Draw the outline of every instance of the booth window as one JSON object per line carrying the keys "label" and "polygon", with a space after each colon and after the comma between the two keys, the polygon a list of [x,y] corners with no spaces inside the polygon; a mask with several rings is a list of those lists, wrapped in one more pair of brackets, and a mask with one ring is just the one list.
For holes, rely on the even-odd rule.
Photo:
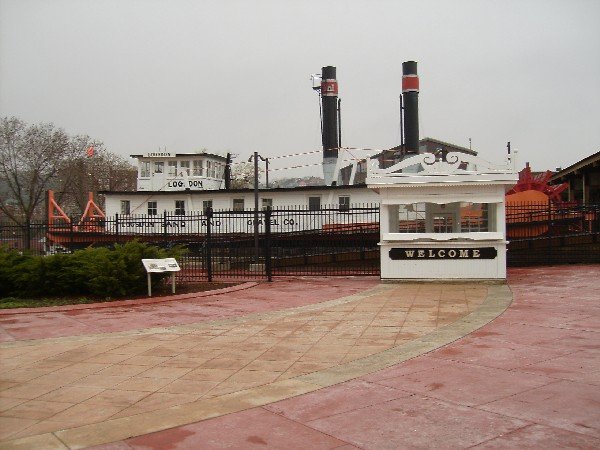
{"label": "booth window", "polygon": [[491,232],[497,231],[495,221],[490,219],[496,212],[496,204],[460,202],[446,204],[428,203],[403,204],[397,205],[398,223],[396,230],[391,232],[408,233],[458,233]]}
{"label": "booth window", "polygon": [[205,200],[202,202],[203,206],[203,210],[205,213],[207,209],[213,207],[213,201],[211,200]]}
{"label": "booth window", "polygon": [[162,161],[155,161],[154,164],[154,173],[163,173],[164,171],[164,162]]}

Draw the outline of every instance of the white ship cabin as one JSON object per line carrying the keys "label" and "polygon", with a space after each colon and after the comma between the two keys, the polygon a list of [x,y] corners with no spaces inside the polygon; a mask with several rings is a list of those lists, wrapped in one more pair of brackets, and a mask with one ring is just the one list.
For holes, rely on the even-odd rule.
{"label": "white ship cabin", "polygon": [[193,190],[212,190],[224,188],[224,172],[226,164],[226,158],[220,155],[203,152],[195,153],[173,153],[165,151],[147,152],[142,155],[129,155],[138,160],[138,168],[137,191],[179,191],[188,189]]}
{"label": "white ship cabin", "polygon": [[[209,153],[173,153],[160,151],[147,153],[143,155],[130,155],[138,160],[137,191],[107,191],[99,192],[105,196],[105,208],[107,216],[156,216],[165,213],[169,215],[187,215],[200,213],[210,207],[216,210],[254,210],[254,189],[225,189],[225,177],[226,157]],[[284,208],[297,207],[311,209],[318,209],[330,205],[343,206],[372,204],[378,201],[377,195],[363,185],[352,186],[311,186],[291,188],[261,188],[259,192],[259,208]]]}
{"label": "white ship cabin", "polygon": [[[105,196],[105,207],[107,216],[141,216],[198,214],[210,207],[216,210],[252,210],[254,206],[254,189],[225,189],[225,169],[227,159],[223,156],[207,152],[187,153],[175,153],[158,151],[137,155],[130,155],[138,160],[137,191],[107,191],[99,192]],[[260,188],[259,193],[259,208],[268,208],[281,209],[295,207],[314,209],[330,206],[342,207],[379,204],[380,200],[379,196],[364,184],[365,176],[356,170],[357,164],[335,170],[338,186],[310,186],[291,188]],[[470,150],[437,141],[437,152],[447,150],[443,145],[452,146],[451,150],[469,154],[476,154]],[[371,157],[384,167],[385,152]],[[432,151],[424,146],[419,150],[427,154]],[[366,166],[366,159],[358,164]],[[421,171],[421,166],[414,171]],[[392,149],[386,153],[394,153]]]}

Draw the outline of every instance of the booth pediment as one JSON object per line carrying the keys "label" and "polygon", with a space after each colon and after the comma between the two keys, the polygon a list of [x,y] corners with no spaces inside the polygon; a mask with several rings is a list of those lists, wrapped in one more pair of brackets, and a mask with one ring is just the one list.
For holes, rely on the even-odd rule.
{"label": "booth pediment", "polygon": [[478,186],[505,184],[513,185],[517,180],[517,176],[513,162],[509,157],[505,164],[493,164],[477,156],[456,152],[429,153],[416,155],[405,159],[388,168],[380,169],[376,160],[367,159],[371,162],[369,163],[366,182],[368,186],[373,188],[392,187],[422,187],[422,186],[443,188],[449,185],[480,185]]}

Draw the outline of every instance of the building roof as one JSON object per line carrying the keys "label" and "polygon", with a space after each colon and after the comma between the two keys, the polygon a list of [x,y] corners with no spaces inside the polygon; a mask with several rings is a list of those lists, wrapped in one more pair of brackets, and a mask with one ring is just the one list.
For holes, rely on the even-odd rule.
{"label": "building roof", "polygon": [[427,141],[431,142],[435,144],[442,145],[446,147],[450,147],[455,149],[463,153],[465,153],[470,154],[475,156],[478,154],[475,150],[454,144],[446,142],[436,139],[428,137],[423,137],[425,138],[420,139],[420,143]]}
{"label": "building roof", "polygon": [[148,156],[144,154],[134,154],[129,156],[133,158],[158,158],[181,157],[186,157],[184,156],[191,157],[206,156],[213,157],[219,159],[226,160],[225,156],[213,153],[203,152],[178,153],[164,152],[157,152],[155,153],[171,153],[171,156]]}
{"label": "building roof", "polygon": [[[140,195],[145,196],[149,195],[198,194],[209,194],[224,195],[234,193],[244,193],[253,194],[255,189],[249,188],[240,188],[236,189],[196,190],[162,191],[100,191],[97,193],[104,195],[108,194],[119,195]],[[355,189],[366,188],[366,184],[357,184],[353,185],[346,185],[328,186],[324,185],[314,186],[300,186],[288,188],[263,188],[259,189],[259,193],[276,193],[283,192],[306,191],[331,190],[336,190]]]}
{"label": "building roof", "polygon": [[566,168],[559,171],[552,176],[551,181],[559,180],[570,175],[575,173],[578,171],[589,168],[599,166],[600,164],[600,151],[599,151],[581,160]]}

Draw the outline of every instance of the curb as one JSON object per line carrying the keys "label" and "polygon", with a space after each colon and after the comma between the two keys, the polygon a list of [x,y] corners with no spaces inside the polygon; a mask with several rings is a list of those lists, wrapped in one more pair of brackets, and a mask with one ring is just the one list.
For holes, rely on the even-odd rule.
{"label": "curb", "polygon": [[251,288],[257,286],[259,282],[247,282],[238,285],[219,289],[183,294],[144,299],[126,300],[111,301],[85,304],[55,306],[31,308],[13,308],[0,310],[0,316],[37,313],[60,312],[91,309],[91,310],[124,306],[131,307],[152,304],[206,297],[228,293]]}

